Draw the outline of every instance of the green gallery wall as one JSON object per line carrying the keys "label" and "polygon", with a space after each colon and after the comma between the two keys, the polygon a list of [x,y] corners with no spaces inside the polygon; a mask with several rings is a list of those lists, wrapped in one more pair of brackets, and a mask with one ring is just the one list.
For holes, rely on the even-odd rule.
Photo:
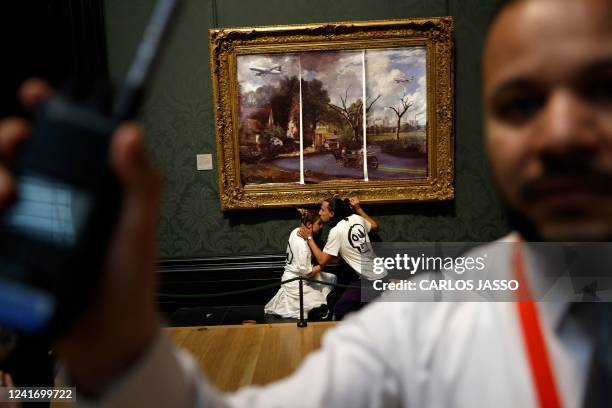
{"label": "green gallery wall", "polygon": [[[480,98],[479,60],[488,21],[495,0],[309,0],[273,0],[259,1],[221,0],[184,0],[181,12],[141,116],[147,130],[148,149],[165,178],[165,192],[160,223],[160,252],[162,258],[181,258],[257,254],[276,254],[285,252],[288,233],[297,225],[297,215],[292,209],[258,210],[222,213],[219,204],[216,165],[213,171],[196,171],[196,154],[211,152],[216,159],[216,151],[208,42],[209,28],[444,16],[453,16],[455,26],[455,200],[451,202],[409,203],[364,206],[381,224],[380,238],[384,241],[486,241],[498,238],[507,232],[504,215],[491,185],[483,145]],[[109,67],[112,78],[119,83],[125,72],[156,0],[107,0],[105,5]]]}

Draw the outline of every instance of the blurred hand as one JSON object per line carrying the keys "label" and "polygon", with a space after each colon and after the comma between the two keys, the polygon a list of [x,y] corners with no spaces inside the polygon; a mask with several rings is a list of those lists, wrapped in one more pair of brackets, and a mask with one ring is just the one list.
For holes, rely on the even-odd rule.
{"label": "blurred hand", "polygon": [[357,210],[359,207],[360,209],[360,202],[358,197],[352,196],[354,197],[349,197],[349,202],[352,209]]}
{"label": "blurred hand", "polygon": [[30,128],[28,123],[22,119],[18,118],[8,118],[0,121],[0,210],[4,210],[14,197],[15,193],[15,186],[13,178],[8,168],[8,166],[14,158],[20,144],[26,139],[30,132]]}
{"label": "blurred hand", "polygon": [[[122,208],[103,268],[97,301],[86,311],[82,319],[56,342],[55,350],[68,369],[72,380],[83,390],[93,394],[98,393],[122,372],[131,366],[145,350],[159,328],[159,322],[154,300],[156,286],[155,271],[157,259],[157,224],[159,215],[160,179],[145,155],[143,127],[134,123],[127,123],[120,126],[114,134],[109,153],[109,160],[123,188],[123,201]],[[19,119],[8,119],[0,123],[0,157],[13,158],[20,142],[27,138],[30,129],[28,123]],[[32,108],[45,98],[51,96],[51,88],[42,80],[29,80],[23,84],[20,90],[20,99],[28,108]],[[0,167],[0,208],[4,207],[14,195],[15,187],[10,173],[6,167]]]}
{"label": "blurred hand", "polygon": [[[15,191],[15,186],[14,181],[8,167],[18,151],[19,147],[28,136],[30,132],[30,128],[29,123],[20,118],[7,118],[0,121],[0,210],[4,209],[14,197]],[[44,100],[51,96],[52,90],[50,86],[44,81],[37,79],[32,79],[25,82],[20,89],[19,98],[21,103],[29,110],[33,110]]]}
{"label": "blurred hand", "polygon": [[[5,373],[1,371],[0,372],[0,386],[10,388],[15,386],[12,379],[11,375],[9,373]],[[17,402],[8,402],[4,403],[0,403],[0,407],[3,408],[18,408],[22,406],[21,403]],[[5,395],[2,395],[2,397],[6,397],[6,393]]]}
{"label": "blurred hand", "polygon": [[298,232],[298,236],[299,236],[305,240],[308,240],[308,237],[312,237],[313,233],[311,228],[305,227],[307,226],[302,225],[299,230]]}

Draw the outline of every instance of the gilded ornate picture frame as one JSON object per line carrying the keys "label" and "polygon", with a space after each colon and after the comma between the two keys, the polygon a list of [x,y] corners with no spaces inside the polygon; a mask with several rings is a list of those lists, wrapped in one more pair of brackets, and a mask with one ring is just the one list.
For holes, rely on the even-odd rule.
{"label": "gilded ornate picture frame", "polygon": [[319,203],[334,194],[359,196],[362,202],[377,203],[444,200],[454,199],[453,133],[453,63],[452,20],[448,17],[436,18],[209,30],[211,69],[214,96],[219,185],[222,210],[289,206]]}

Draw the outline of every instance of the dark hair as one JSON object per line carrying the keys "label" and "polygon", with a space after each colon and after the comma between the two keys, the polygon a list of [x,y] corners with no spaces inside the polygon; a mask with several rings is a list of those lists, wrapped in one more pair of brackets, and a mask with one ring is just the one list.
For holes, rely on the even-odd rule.
{"label": "dark hair", "polygon": [[353,213],[351,208],[349,199],[343,199],[338,196],[333,196],[332,198],[325,200],[328,204],[330,209],[334,214],[330,222],[332,227],[336,225],[339,221],[346,218]]}
{"label": "dark hair", "polygon": [[300,220],[302,224],[306,226],[306,225],[315,223],[320,217],[318,213],[314,210],[302,208],[297,209],[300,214]]}

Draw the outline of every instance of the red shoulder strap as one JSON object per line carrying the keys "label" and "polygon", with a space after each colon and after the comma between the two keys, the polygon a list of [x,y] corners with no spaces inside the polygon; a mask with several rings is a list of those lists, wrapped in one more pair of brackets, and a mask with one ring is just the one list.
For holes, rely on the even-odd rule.
{"label": "red shoulder strap", "polygon": [[520,321],[524,343],[528,356],[533,381],[540,407],[543,408],[561,408],[561,404],[552,369],[536,306],[531,298],[525,275],[523,258],[521,247],[521,243],[517,242],[514,249],[513,266],[515,276],[518,281],[521,288],[519,294],[521,301],[516,302],[516,306]]}

